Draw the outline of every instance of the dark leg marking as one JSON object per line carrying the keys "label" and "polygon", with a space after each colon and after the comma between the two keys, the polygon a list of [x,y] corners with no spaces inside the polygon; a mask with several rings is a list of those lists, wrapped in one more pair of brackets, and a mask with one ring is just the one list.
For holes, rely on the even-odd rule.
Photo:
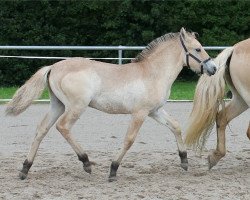
{"label": "dark leg marking", "polygon": [[115,180],[117,179],[115,179],[116,175],[119,165],[120,164],[116,161],[112,161],[110,169],[110,173],[109,180],[111,182]]}
{"label": "dark leg marking", "polygon": [[185,170],[187,171],[188,167],[188,166],[187,152],[186,151],[180,152],[182,151],[179,151],[179,155],[181,160],[181,167]]}
{"label": "dark leg marking", "polygon": [[88,158],[88,155],[86,154],[82,154],[84,155],[78,155],[78,158],[81,162],[82,160],[84,170],[88,173],[91,174],[91,164]]}
{"label": "dark leg marking", "polygon": [[19,174],[20,179],[23,180],[27,177],[28,172],[32,165],[32,162],[30,162],[26,159],[23,164],[23,167]]}

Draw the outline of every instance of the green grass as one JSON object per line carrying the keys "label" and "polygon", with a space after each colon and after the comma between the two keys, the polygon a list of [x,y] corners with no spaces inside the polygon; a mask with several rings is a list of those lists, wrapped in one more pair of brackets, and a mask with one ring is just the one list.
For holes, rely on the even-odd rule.
{"label": "green grass", "polygon": [[[0,99],[11,99],[17,89],[17,87],[0,87]],[[48,99],[49,97],[48,90],[45,90],[39,99]]]}
{"label": "green grass", "polygon": [[197,81],[188,82],[184,81],[175,81],[173,85],[171,90],[171,94],[169,99],[174,100],[193,100],[195,89],[197,82]]}
{"label": "green grass", "polygon": [[[177,81],[173,84],[171,92],[170,99],[175,100],[192,100],[194,95],[195,87],[197,82],[193,82]],[[17,88],[18,87],[4,87],[6,88],[0,87],[0,99],[8,99],[12,98],[13,95]],[[45,90],[40,98],[41,99],[48,99],[49,97],[48,91],[46,90]]]}

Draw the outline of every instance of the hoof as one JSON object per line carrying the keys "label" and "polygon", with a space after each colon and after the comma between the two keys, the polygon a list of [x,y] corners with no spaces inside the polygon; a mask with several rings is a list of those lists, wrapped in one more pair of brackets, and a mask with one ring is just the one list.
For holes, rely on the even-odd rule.
{"label": "hoof", "polygon": [[181,166],[186,172],[188,169],[188,165],[187,152],[185,151],[179,151],[179,155],[181,160]]}
{"label": "hoof", "polygon": [[108,180],[110,182],[112,182],[117,181],[117,177],[115,176],[110,176]]}
{"label": "hoof", "polygon": [[111,164],[110,169],[109,182],[112,182],[116,180],[116,176],[119,165],[120,164],[116,161],[113,161]]}
{"label": "hoof", "polygon": [[78,155],[78,158],[81,162],[82,160],[84,170],[88,173],[91,174],[91,166],[93,162],[90,162],[87,154],[83,153],[85,154],[80,155],[76,154]]}
{"label": "hoof", "polygon": [[186,172],[188,169],[188,163],[181,163],[181,168],[183,168]]}
{"label": "hoof", "polygon": [[91,165],[87,166],[84,166],[84,170],[88,173],[91,174],[92,170],[91,169]]}
{"label": "hoof", "polygon": [[22,169],[19,173],[19,178],[22,180],[26,179],[26,178],[28,174],[28,172],[31,166],[32,166],[32,162],[30,162],[26,159],[23,164],[23,168]]}
{"label": "hoof", "polygon": [[19,177],[22,181],[23,180],[27,178],[27,174],[23,173],[24,172],[19,172]]}
{"label": "hoof", "polygon": [[208,158],[208,169],[210,170],[216,165],[218,161],[215,160],[212,155],[209,155]]}

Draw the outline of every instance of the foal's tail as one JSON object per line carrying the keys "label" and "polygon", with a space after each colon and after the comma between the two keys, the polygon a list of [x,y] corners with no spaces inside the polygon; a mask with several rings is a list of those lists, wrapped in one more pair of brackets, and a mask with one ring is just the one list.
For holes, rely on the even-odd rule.
{"label": "foal's tail", "polygon": [[46,66],[37,71],[26,83],[17,90],[12,99],[7,105],[6,111],[6,115],[11,115],[15,116],[21,113],[27,109],[32,103],[32,101],[40,97],[47,84],[48,74],[51,70],[51,66]]}
{"label": "foal's tail", "polygon": [[227,61],[233,53],[233,47],[229,47],[220,53],[214,60],[218,67],[217,72],[212,76],[203,75],[200,78],[197,85],[194,98],[193,108],[189,118],[186,132],[186,136],[185,143],[189,146],[193,146],[196,148],[201,148],[203,147],[208,136],[212,129],[215,122],[217,113],[221,104],[223,110],[224,104],[223,100],[225,92],[225,81],[224,77],[227,63]]}

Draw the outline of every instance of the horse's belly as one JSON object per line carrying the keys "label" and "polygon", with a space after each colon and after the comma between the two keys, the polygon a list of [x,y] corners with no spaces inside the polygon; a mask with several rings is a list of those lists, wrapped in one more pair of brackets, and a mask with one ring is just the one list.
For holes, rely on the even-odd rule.
{"label": "horse's belly", "polygon": [[89,105],[91,107],[104,112],[112,114],[126,114],[131,113],[131,109],[130,109],[121,101],[116,101],[112,99],[112,100],[100,97],[101,98],[96,98],[91,101]]}
{"label": "horse's belly", "polygon": [[117,88],[117,89],[102,91],[97,95],[94,96],[91,101],[89,105],[91,107],[95,108],[104,112],[115,114],[126,114],[131,113],[140,108],[143,107],[146,100],[146,90],[144,85],[141,81],[136,84],[125,85],[124,87]]}

